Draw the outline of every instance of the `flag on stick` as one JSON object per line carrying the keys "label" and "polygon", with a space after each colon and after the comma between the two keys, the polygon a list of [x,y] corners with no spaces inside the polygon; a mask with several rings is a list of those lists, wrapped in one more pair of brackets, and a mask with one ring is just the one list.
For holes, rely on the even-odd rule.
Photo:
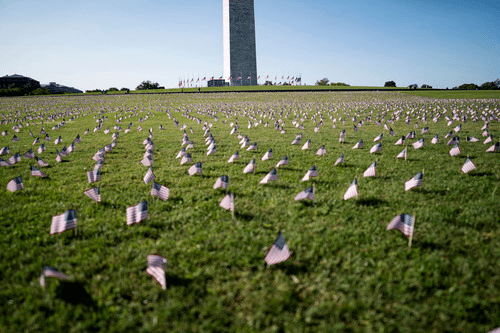
{"label": "flag on stick", "polygon": [[19,191],[24,189],[24,187],[21,176],[20,176],[10,180],[7,185],[7,190],[9,190],[11,192]]}
{"label": "flag on stick", "polygon": [[99,203],[101,200],[100,188],[99,187],[95,187],[84,191],[83,193],[93,200]]}
{"label": "flag on stick", "polygon": [[395,157],[398,158],[405,158],[406,160],[407,153],[407,149],[406,147]]}
{"label": "flag on stick", "polygon": [[461,152],[458,144],[454,144],[456,145],[449,151],[450,156],[455,156],[460,154]]}
{"label": "flag on stick", "polygon": [[2,159],[0,159],[0,166],[10,166],[10,163],[9,162]]}
{"label": "flag on stick", "polygon": [[436,144],[439,143],[439,139],[438,134],[436,134],[431,141],[432,144]]}
{"label": "flag on stick", "polygon": [[213,189],[221,188],[226,189],[228,188],[228,184],[229,178],[227,175],[223,175],[218,178],[213,186]]}
{"label": "flag on stick", "polygon": [[148,155],[144,157],[141,161],[141,162],[144,166],[148,167],[153,165],[153,160],[151,156],[152,155]]}
{"label": "flag on stick", "polygon": [[262,158],[262,162],[263,161],[267,160],[273,157],[273,151],[271,147],[265,154]]}
{"label": "flag on stick", "polygon": [[354,197],[358,195],[357,183],[357,179],[355,178],[346,192],[345,192],[344,196],[344,200],[347,200]]}
{"label": "flag on stick", "polygon": [[314,201],[314,188],[311,186],[296,195],[294,200],[296,201],[305,199],[309,199]]}
{"label": "flag on stick", "polygon": [[464,164],[461,169],[463,173],[467,173],[475,169],[476,167],[474,163],[468,158]]}
{"label": "flag on stick", "polygon": [[186,152],[186,148],[184,147],[182,147],[182,148],[177,155],[176,158],[177,159],[182,157],[185,156]]}
{"label": "flag on stick", "polygon": [[274,181],[278,179],[277,177],[277,173],[276,169],[274,169],[264,177],[260,182],[260,184],[266,184],[270,181]]}
{"label": "flag on stick", "polygon": [[19,152],[17,153],[16,153],[8,159],[9,164],[14,165],[12,164],[16,164],[16,163],[21,161],[21,156]]}
{"label": "flag on stick", "polygon": [[290,257],[290,253],[283,236],[280,230],[277,238],[265,257],[265,260],[268,265],[273,265],[285,261]]}
{"label": "flag on stick", "polygon": [[155,175],[154,175],[151,167],[149,167],[149,168],[143,179],[143,182],[147,184],[155,179],[156,179]]}
{"label": "flag on stick", "polygon": [[0,151],[0,155],[8,155],[10,151],[10,148],[7,146],[5,146],[1,148]]}
{"label": "flag on stick", "polygon": [[230,193],[226,195],[219,204],[219,206],[227,210],[234,212],[234,198],[232,193]]}
{"label": "flag on stick", "polygon": [[87,172],[88,182],[91,183],[97,182],[101,181],[101,176],[100,171],[98,168]]}
{"label": "flag on stick", "polygon": [[188,162],[192,162],[192,158],[190,153],[186,153],[182,158],[180,164],[182,165]]}
{"label": "flag on stick", "polygon": [[376,161],[370,165],[368,169],[367,168],[363,174],[363,177],[375,177],[376,175],[376,167],[377,163]]}
{"label": "flag on stick", "polygon": [[286,155],[276,164],[276,168],[277,168],[282,165],[289,165],[289,160],[287,155]]}
{"label": "flag on stick", "polygon": [[318,150],[316,154],[319,156],[325,155],[326,154],[326,150],[325,145],[322,145]]}
{"label": "flag on stick", "polygon": [[232,163],[235,160],[239,160],[239,151],[235,151],[228,161],[228,163]]}
{"label": "flag on stick", "polygon": [[419,139],[417,142],[415,142],[412,144],[414,148],[414,149],[418,149],[423,147],[424,145],[424,138]]}
{"label": "flag on stick", "polygon": [[148,267],[146,271],[151,276],[161,285],[162,289],[166,290],[166,277],[165,273],[167,261],[167,259],[163,257],[156,255],[148,255],[147,259],[148,261]]}
{"label": "flag on stick", "polygon": [[486,150],[486,152],[490,152],[499,151],[500,149],[500,143],[498,142],[496,143],[492,146]]}
{"label": "flag on stick", "polygon": [[405,137],[404,135],[399,139],[398,140],[395,144],[396,145],[403,145],[405,142]]}
{"label": "flag on stick", "polygon": [[382,150],[382,143],[379,142],[370,149],[370,153],[372,153],[381,152]]}
{"label": "flag on stick", "polygon": [[51,229],[50,234],[52,235],[57,233],[61,233],[69,229],[76,228],[77,224],[76,210],[69,210],[64,213],[60,215],[53,216],[51,225]]}
{"label": "flag on stick", "polygon": [[423,174],[422,172],[418,172],[413,178],[412,177],[409,181],[405,182],[405,191],[407,191],[415,187],[420,186],[422,185],[423,181]]}
{"label": "flag on stick", "polygon": [[47,175],[42,172],[34,166],[30,166],[31,172],[31,176],[43,177],[47,177]]}
{"label": "flag on stick", "polygon": [[202,173],[202,162],[197,162],[189,168],[188,172],[191,177],[197,173],[203,174]]}
{"label": "flag on stick", "polygon": [[136,205],[128,207],[126,211],[127,219],[127,225],[132,225],[130,224],[138,223],[142,220],[146,219],[148,215],[148,205],[147,201],[144,201]]}
{"label": "flag on stick", "polygon": [[334,164],[334,166],[338,165],[339,164],[344,163],[344,154],[341,154],[341,155],[336,161]]}
{"label": "flag on stick", "polygon": [[168,200],[169,196],[169,188],[166,187],[153,181],[152,185],[151,194],[152,196],[156,196],[162,200],[164,201]]}
{"label": "flag on stick", "polygon": [[310,148],[311,143],[311,139],[308,139],[304,145],[302,146],[302,150],[306,150]]}
{"label": "flag on stick", "polygon": [[252,159],[248,165],[244,168],[243,172],[244,174],[254,172],[255,170],[255,159]]}
{"label": "flag on stick", "polygon": [[393,218],[387,227],[386,230],[396,229],[402,232],[404,235],[409,236],[413,233],[414,216],[407,214],[400,214]]}
{"label": "flag on stick", "polygon": [[353,147],[352,149],[354,149],[363,148],[364,144],[363,145],[363,141],[362,139],[356,143]]}
{"label": "flag on stick", "polygon": [[302,181],[307,181],[311,178],[309,177],[317,177],[317,169],[316,165],[313,165],[306,173],[302,179]]}
{"label": "flag on stick", "polygon": [[40,284],[42,288],[45,288],[46,284],[46,277],[51,277],[66,280],[70,278],[70,277],[62,273],[56,269],[48,266],[45,266],[42,271],[42,273],[40,279]]}

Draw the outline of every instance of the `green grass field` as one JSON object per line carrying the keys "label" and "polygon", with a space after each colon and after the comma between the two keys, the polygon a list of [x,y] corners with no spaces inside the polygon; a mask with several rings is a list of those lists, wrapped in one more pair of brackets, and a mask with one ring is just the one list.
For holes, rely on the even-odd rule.
{"label": "green grass field", "polygon": [[[37,162],[26,158],[11,167],[0,167],[0,183],[3,187],[0,224],[0,332],[155,332],[159,331],[196,332],[486,332],[500,326],[500,210],[500,152],[485,152],[500,136],[500,123],[492,119],[488,129],[494,142],[484,145],[481,116],[500,115],[500,99],[484,96],[473,99],[451,99],[444,95],[431,98],[396,92],[284,92],[271,93],[75,96],[0,99],[3,122],[0,129],[9,133],[0,137],[0,147],[10,146],[10,155],[0,156],[5,160],[18,151],[22,154],[34,146],[29,130],[48,147],[39,157],[51,165],[41,169],[49,178],[30,177],[30,167]],[[116,148],[106,154],[100,183],[102,202],[97,204],[82,193],[95,185],[87,182],[86,172],[94,167],[93,153],[111,142],[118,118],[123,117]],[[141,181],[147,170],[140,162],[149,128],[153,128],[155,181],[171,189],[167,202],[151,197],[151,186]],[[264,259],[280,229],[292,254],[287,261],[267,267]],[[411,250],[406,236],[396,230],[385,230],[392,218],[401,213],[415,214],[416,220]],[[77,229],[50,236],[51,217],[75,208],[78,220]],[[159,254],[167,259],[166,292],[147,272],[147,254]],[[193,163],[182,164],[175,157],[181,148],[182,130],[174,125],[173,117],[186,126],[187,136],[194,142]],[[229,175],[229,190],[235,196],[235,216],[218,206],[226,191],[211,188],[219,176]],[[319,171],[315,183],[315,203],[293,201],[295,195],[314,183],[300,180],[315,163]],[[394,146],[398,138],[412,131],[425,138],[425,147],[415,150],[408,139],[408,160],[394,158],[405,146]],[[148,220],[128,227],[126,221],[126,208],[145,200],[149,202]],[[445,135],[461,123],[459,156],[450,157]],[[72,277],[68,281],[48,277],[45,291],[38,282],[44,266],[51,266]],[[231,121],[240,124],[238,132],[258,144],[257,152],[241,148],[236,134],[230,135]],[[54,150],[70,144],[78,133],[82,138],[75,151],[57,164]],[[216,140],[217,153],[207,156],[203,126],[204,121],[213,125],[210,131]],[[277,168],[278,180],[264,185],[259,182],[287,154],[291,165]],[[404,183],[424,169],[423,186],[404,192]],[[24,190],[11,193],[5,188],[10,179],[22,175]],[[355,177],[358,181],[359,197],[344,201],[343,195]],[[382,153],[369,154],[375,136],[383,132]],[[203,175],[188,176],[188,168],[195,162],[203,161]],[[468,155],[478,168],[465,175],[460,171]],[[45,128],[52,140],[44,142],[39,119],[23,118],[45,116]],[[377,160],[377,177],[363,178],[362,173]],[[252,158],[256,158],[256,174],[243,174],[243,169]],[[454,117],[468,116],[466,123],[456,120],[448,127],[445,116]],[[285,135],[274,129],[274,121],[284,121]],[[382,124],[393,118],[394,138]],[[273,160],[260,161],[267,149],[273,148]],[[235,150],[240,151],[240,161],[226,163]],[[332,166],[342,152],[346,156],[344,165]],[[93,132],[98,117],[105,117],[101,130]],[[290,145],[299,132],[304,134],[300,145]],[[346,129],[346,142],[342,145],[338,140],[340,131]],[[364,139],[364,149],[351,149],[358,140]],[[307,151],[300,148],[310,137],[312,146]],[[20,122],[25,126],[16,134],[11,128]],[[322,144],[327,148],[324,156],[315,155]],[[440,144],[429,143],[434,135],[438,133]],[[479,142],[466,142],[467,135],[479,138]],[[294,119],[304,126],[303,131],[291,124]],[[66,122],[60,129],[51,129],[64,118]],[[263,122],[247,129],[248,120]],[[64,143],[54,146],[56,136],[61,136]],[[429,134],[419,134],[424,125],[429,127]],[[358,133],[352,129],[364,119]],[[412,115],[410,125],[405,124],[406,115]],[[322,115],[324,124],[315,132]],[[10,141],[15,133],[20,142]],[[131,132],[123,133],[131,122]],[[199,118],[202,124],[185,116]],[[431,121],[439,113],[439,122]]]}

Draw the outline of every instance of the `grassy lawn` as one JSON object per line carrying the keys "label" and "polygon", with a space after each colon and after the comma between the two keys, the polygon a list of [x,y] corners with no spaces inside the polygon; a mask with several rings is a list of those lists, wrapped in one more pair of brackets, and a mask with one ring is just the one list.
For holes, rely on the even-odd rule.
{"label": "grassy lawn", "polygon": [[500,90],[477,90],[479,91],[471,90],[442,90],[438,91],[426,90],[419,90],[415,91],[403,92],[409,95],[435,98],[444,99],[500,99]]}
{"label": "grassy lawn", "polygon": [[[190,332],[323,332],[486,332],[500,326],[500,215],[497,202],[500,197],[500,152],[484,152],[500,137],[500,123],[492,119],[487,130],[493,135],[493,143],[483,144],[481,116],[500,115],[500,100],[486,94],[471,100],[453,99],[443,92],[311,92],[73,96],[0,99],[2,117],[0,147],[10,146],[10,155],[0,156],[5,160],[18,151],[23,154],[34,145],[29,130],[48,148],[38,156],[51,165],[41,169],[49,178],[30,177],[30,167],[37,162],[26,158],[11,167],[0,167],[0,183],[3,187],[0,221],[0,332],[155,332],[159,331]],[[97,184],[88,184],[86,172],[94,168],[93,154],[111,142],[115,124],[121,126],[116,148],[106,153],[100,185],[102,200],[98,205],[82,193]],[[167,202],[151,197],[151,185],[141,181],[147,170],[140,162],[150,127],[153,133],[155,181],[171,189]],[[402,212],[417,216],[411,250],[408,246],[408,238],[396,230],[385,230],[391,219]],[[263,259],[281,230],[292,255],[287,261],[268,267]],[[50,236],[51,218],[70,209],[77,210],[78,229]],[[149,253],[166,257],[166,292],[146,271]],[[235,196],[235,216],[218,206],[226,191],[211,188],[219,176],[229,175],[229,190]],[[415,150],[408,139],[408,160],[394,158],[406,146],[394,146],[395,141],[412,130],[425,139],[425,147]],[[127,227],[126,208],[145,200],[149,202],[148,220]],[[175,157],[182,147],[182,124],[195,148],[189,149],[194,161],[183,165]],[[48,278],[45,290],[38,283],[44,266],[51,266],[72,277],[69,281]],[[460,124],[460,155],[451,158],[445,135]],[[55,150],[71,143],[78,133],[83,138],[74,151],[57,164]],[[265,185],[258,183],[287,154],[291,164],[277,168],[278,180]],[[203,123],[212,124],[210,131],[216,141],[217,153],[207,156]],[[315,203],[294,201],[294,196],[315,183]],[[403,184],[423,169],[423,186],[405,192]],[[24,190],[11,193],[5,188],[10,179],[22,175]],[[344,201],[343,195],[355,177],[358,181],[359,197]],[[240,147],[237,132],[259,145],[255,152]],[[188,168],[197,161],[203,161],[203,175],[188,176]],[[376,136],[383,132],[382,153],[370,154]],[[316,163],[319,177],[302,183],[301,178]],[[478,169],[464,175],[461,170],[468,155]],[[361,174],[377,160],[377,177],[364,178]],[[255,157],[256,173],[243,175],[243,169]],[[394,138],[382,125],[393,118]],[[42,140],[40,115],[51,141]],[[274,122],[284,121],[285,135],[274,129]],[[270,147],[275,157],[265,162],[260,159]],[[237,149],[240,153],[240,161],[226,162]],[[231,123],[239,122],[240,130],[230,136]],[[300,145],[290,145],[299,133],[304,134]],[[341,154],[345,154],[345,164],[332,166]],[[21,122],[25,126],[16,134],[11,127]],[[339,143],[339,133],[346,129],[345,144]],[[327,148],[324,156],[315,155],[322,144]],[[93,132],[99,118],[103,118],[102,129]],[[441,143],[434,145],[429,141],[437,133]],[[351,149],[362,138],[365,148]],[[467,142],[468,135],[479,138],[481,142]],[[459,118],[448,126],[445,116]],[[300,149],[310,137],[311,149]],[[65,119],[65,124],[56,130],[51,128]],[[421,134],[421,128],[428,126],[429,134]],[[314,132],[322,117],[324,125]],[[64,142],[53,145],[59,135]],[[456,98],[468,97],[462,91]],[[15,133],[19,142],[10,141]],[[132,123],[130,133],[123,132]],[[410,125],[404,121],[411,114]]]}

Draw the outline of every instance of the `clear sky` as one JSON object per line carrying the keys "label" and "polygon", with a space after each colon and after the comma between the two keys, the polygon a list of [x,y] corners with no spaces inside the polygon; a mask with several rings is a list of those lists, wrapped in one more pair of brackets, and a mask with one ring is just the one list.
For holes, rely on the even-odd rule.
{"label": "clear sky", "polygon": [[[353,0],[255,0],[257,63],[257,70],[260,77],[302,76],[302,83],[313,84],[324,76],[334,82],[343,82],[353,85],[383,86],[385,81],[392,80],[399,86],[424,83],[441,88],[470,83],[482,84],[500,78],[500,5],[498,1],[453,0],[416,1],[396,0],[362,1]],[[36,79],[43,84],[53,81],[82,90],[126,87],[133,89],[144,80],[150,80],[166,87],[176,87],[180,79],[223,76],[223,25],[222,0],[0,0],[0,76],[17,73]]]}

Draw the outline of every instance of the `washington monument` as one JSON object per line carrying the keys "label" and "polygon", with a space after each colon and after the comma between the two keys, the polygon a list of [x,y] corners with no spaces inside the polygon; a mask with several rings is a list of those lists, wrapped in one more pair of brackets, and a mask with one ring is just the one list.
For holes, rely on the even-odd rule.
{"label": "washington monument", "polygon": [[234,86],[245,85],[257,85],[256,54],[255,33],[254,0],[223,0],[223,19],[224,25],[223,30],[224,42],[223,40],[224,50],[224,77]]}

